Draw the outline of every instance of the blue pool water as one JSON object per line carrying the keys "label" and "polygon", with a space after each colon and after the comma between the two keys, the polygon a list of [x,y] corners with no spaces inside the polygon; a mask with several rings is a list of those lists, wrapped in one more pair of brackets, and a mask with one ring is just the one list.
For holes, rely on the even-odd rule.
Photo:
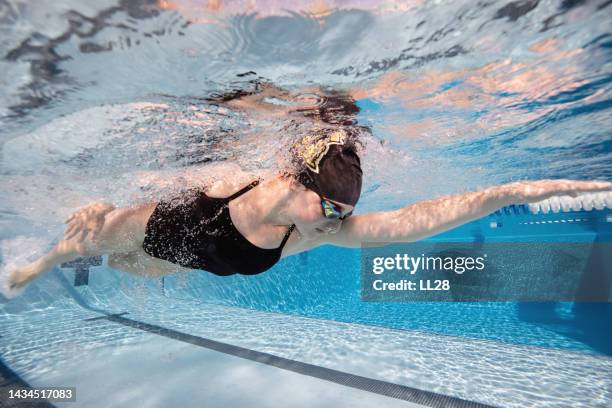
{"label": "blue pool water", "polygon": [[[373,130],[363,137],[364,191],[355,213],[394,209],[423,200],[518,180],[544,178],[611,179],[612,7],[608,1],[522,1],[325,2],[305,0],[288,4],[271,1],[67,1],[44,5],[14,0],[0,0],[0,277],[9,265],[28,260],[48,250],[63,232],[63,221],[75,209],[97,199],[123,205],[153,200],[195,180],[219,162],[233,162],[248,170],[271,169],[286,155],[286,144],[304,128],[288,125],[291,119],[237,109],[224,110],[204,99],[215,94],[252,88],[255,77],[304,98],[273,103],[309,103],[324,107],[335,90],[350,94],[359,108],[358,122]],[[0,298],[0,381],[9,371],[31,386],[76,386],[80,397],[75,406],[200,406],[204,398],[213,406],[274,406],[279,398],[293,398],[296,406],[391,406],[413,403],[435,405],[424,393],[450,398],[444,404],[479,403],[490,406],[609,407],[612,372],[612,308],[609,302],[362,302],[361,251],[326,246],[285,259],[263,275],[221,277],[201,272],[146,279],[111,270],[104,259],[79,275],[73,267],[55,268],[14,299]],[[460,242],[468,245],[559,242],[604,244],[612,241],[610,198],[602,195],[570,201],[551,200],[536,207],[512,206],[426,241],[431,243]],[[278,361],[264,368],[245,357],[236,359],[230,346],[247,348],[256,361]],[[359,388],[348,374],[384,382],[396,395],[370,383]],[[308,364],[307,374],[291,372],[290,365]],[[501,269],[510,285],[516,268]],[[225,351],[211,351],[210,340],[222,343]],[[177,381],[157,377],[157,373],[172,373]],[[594,252],[584,251],[580,262],[594,258]],[[208,388],[200,383],[202,374],[212,378]],[[523,269],[539,261],[522,258]],[[603,273],[603,291],[612,289]],[[552,267],[547,272],[554,276],[564,268]]]}
{"label": "blue pool water", "polygon": [[[170,297],[184,298],[185,289],[194,294],[200,301],[259,310],[401,329],[494,340],[512,343],[584,351],[611,356],[612,310],[610,302],[458,302],[407,302],[363,302],[361,297],[362,285],[360,281],[361,259],[360,251],[336,248],[328,246],[284,260],[279,266],[269,273],[255,277],[235,276],[223,279],[213,275],[199,275],[195,277],[172,277],[163,279],[163,292]],[[511,253],[513,241],[533,244],[563,240],[578,245],[585,242],[610,242],[611,226],[606,220],[609,209],[589,211],[536,215],[529,213],[523,217],[552,224],[533,225],[521,228],[517,214],[508,215],[501,212],[432,238],[428,241],[457,242],[463,239],[469,242],[506,242]],[[505,280],[496,285],[510,285],[519,273],[515,270],[523,266],[541,273],[541,268],[536,269],[538,259],[524,260],[524,254],[508,254],[507,258],[515,261],[515,269],[505,267]],[[578,215],[585,221],[570,224],[552,223],[554,219],[572,219]],[[491,219],[499,224],[506,223],[504,227],[490,228]],[[581,255],[588,259],[591,254],[587,251]]]}

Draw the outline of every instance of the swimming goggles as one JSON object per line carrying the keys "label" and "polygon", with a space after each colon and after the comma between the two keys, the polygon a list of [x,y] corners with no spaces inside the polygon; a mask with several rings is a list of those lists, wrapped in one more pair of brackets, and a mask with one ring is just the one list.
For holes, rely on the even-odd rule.
{"label": "swimming goggles", "polygon": [[336,219],[343,220],[351,215],[352,215],[352,211],[351,211],[343,216],[339,206],[332,202],[324,198],[321,198],[321,205],[324,217],[328,219]]}

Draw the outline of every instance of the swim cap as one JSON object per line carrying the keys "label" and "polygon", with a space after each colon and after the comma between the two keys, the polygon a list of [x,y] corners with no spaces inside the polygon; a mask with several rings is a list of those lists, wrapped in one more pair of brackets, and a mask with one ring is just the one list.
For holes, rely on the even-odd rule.
{"label": "swim cap", "polygon": [[302,162],[303,170],[298,175],[298,180],[307,188],[328,199],[354,206],[357,202],[361,193],[362,179],[362,172],[359,158],[356,152],[355,145],[349,141],[347,133],[342,129],[322,134],[314,134],[306,136],[296,145],[297,155]]}

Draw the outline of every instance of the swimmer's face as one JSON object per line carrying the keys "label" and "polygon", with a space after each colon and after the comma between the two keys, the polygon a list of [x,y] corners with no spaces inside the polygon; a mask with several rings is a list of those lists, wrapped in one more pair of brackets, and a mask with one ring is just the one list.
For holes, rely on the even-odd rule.
{"label": "swimmer's face", "polygon": [[322,198],[316,193],[310,190],[305,189],[298,198],[299,202],[299,209],[294,215],[293,220],[299,232],[307,239],[314,239],[323,235],[332,234],[336,233],[340,230],[343,220],[339,218],[344,218],[352,212],[354,207],[350,205],[327,199],[328,204],[332,204],[338,218],[328,218],[325,213],[322,203]]}

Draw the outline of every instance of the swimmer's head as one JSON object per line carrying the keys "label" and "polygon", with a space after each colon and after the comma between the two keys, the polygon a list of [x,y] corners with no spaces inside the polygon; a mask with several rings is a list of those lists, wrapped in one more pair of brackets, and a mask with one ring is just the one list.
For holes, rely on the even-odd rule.
{"label": "swimmer's head", "polygon": [[296,179],[307,188],[313,191],[323,198],[354,206],[359,199],[362,185],[362,170],[355,143],[349,131],[343,128],[324,129],[304,137],[294,146],[293,151],[294,158],[298,161],[299,170]]}

